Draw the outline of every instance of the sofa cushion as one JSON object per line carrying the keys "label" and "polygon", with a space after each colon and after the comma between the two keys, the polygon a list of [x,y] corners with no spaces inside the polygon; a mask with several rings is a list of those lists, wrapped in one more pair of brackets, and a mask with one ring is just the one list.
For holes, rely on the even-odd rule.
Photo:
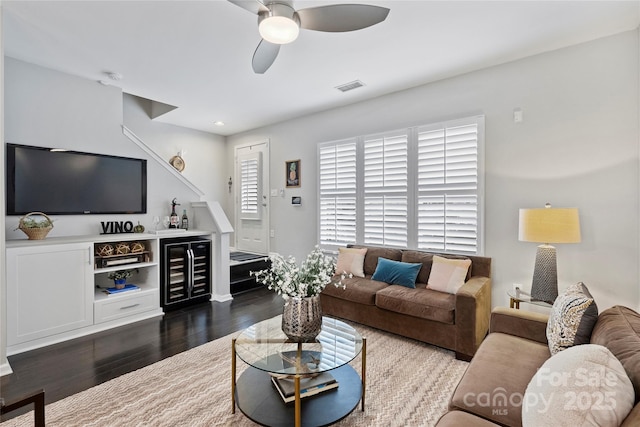
{"label": "sofa cushion", "polygon": [[341,274],[352,275],[358,277],[365,277],[363,268],[364,266],[364,260],[367,250],[366,248],[339,248],[339,254],[337,259],[336,274]]}
{"label": "sofa cushion", "polygon": [[322,292],[333,297],[350,301],[356,303],[373,306],[375,305],[376,293],[380,290],[390,286],[386,283],[372,280],[369,278],[362,278],[355,277],[351,278],[346,278],[342,280],[344,287],[337,287],[330,284],[326,286]]}
{"label": "sofa cushion", "polygon": [[598,318],[598,311],[594,300],[587,288],[582,282],[570,285],[562,294],[556,298],[551,310],[546,332],[551,354],[555,354],[560,351],[575,345],[589,343],[593,328]]}
{"label": "sofa cushion", "polygon": [[365,275],[372,275],[375,271],[378,262],[378,258],[380,257],[392,260],[400,261],[402,256],[402,250],[389,248],[367,246],[357,245],[350,245],[347,247],[358,248],[367,248],[367,252],[365,256],[364,267],[364,271]]}
{"label": "sofa cushion", "polygon": [[[416,280],[417,283],[427,283],[431,271],[433,258],[434,254],[432,253],[414,250],[403,250],[401,261],[409,263],[422,263],[423,265]],[[438,255],[448,259],[469,259],[468,257],[459,255],[447,254],[440,254]],[[465,281],[467,281],[471,278],[472,274],[471,275],[472,268],[469,268]]]}
{"label": "sofa cushion", "polygon": [[522,338],[500,333],[491,333],[483,341],[470,363],[465,374],[458,385],[451,400],[450,407],[459,409],[472,413],[506,426],[521,426],[521,400],[530,381],[538,369],[550,356],[549,347],[544,344]]}
{"label": "sofa cushion", "polygon": [[391,285],[377,292],[376,299],[376,306],[383,309],[416,317],[440,322],[448,324],[454,324],[455,320],[455,296],[450,294],[444,293],[423,288],[423,287],[413,289],[397,285]]}
{"label": "sofa cushion", "polygon": [[595,326],[591,338],[591,343],[606,346],[622,364],[634,387],[636,398],[636,404],[640,399],[640,314],[629,308],[622,306],[615,306],[606,310],[601,313]]}
{"label": "sofa cushion", "polygon": [[467,259],[459,260],[446,258],[434,255],[430,275],[428,281],[428,288],[439,291],[454,294],[464,285],[467,274],[471,265],[471,260]]}
{"label": "sofa cushion", "polygon": [[399,285],[414,289],[417,276],[422,264],[418,263],[406,263],[398,261],[389,260],[385,258],[378,258],[378,264],[371,279],[393,284]]}
{"label": "sofa cushion", "polygon": [[601,426],[618,427],[632,409],[634,402],[634,392],[633,387],[622,365],[606,347],[593,344],[586,344],[569,348],[556,354],[546,361],[533,377],[526,390],[522,411],[522,423],[524,427],[547,426],[569,427],[578,426]]}

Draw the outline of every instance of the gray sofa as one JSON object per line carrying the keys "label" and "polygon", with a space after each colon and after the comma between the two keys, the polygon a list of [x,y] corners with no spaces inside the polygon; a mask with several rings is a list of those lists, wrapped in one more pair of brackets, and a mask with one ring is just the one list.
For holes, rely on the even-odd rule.
{"label": "gray sofa", "polygon": [[[321,294],[321,303],[324,314],[353,321],[455,351],[457,359],[470,360],[488,332],[491,307],[491,258],[476,256],[455,256],[444,254],[435,254],[448,258],[468,258],[472,263],[465,283],[455,295],[426,288],[434,253],[411,250],[405,250],[368,246],[353,245],[351,247],[368,249],[364,261],[364,278],[356,277],[344,279],[345,288],[328,285]],[[376,268],[379,257],[410,263],[422,263],[416,282],[416,289],[393,285],[371,279]]]}

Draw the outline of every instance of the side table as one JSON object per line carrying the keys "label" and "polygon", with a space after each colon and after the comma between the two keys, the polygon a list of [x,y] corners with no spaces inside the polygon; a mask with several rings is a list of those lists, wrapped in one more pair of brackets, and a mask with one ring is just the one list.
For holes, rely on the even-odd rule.
{"label": "side table", "polygon": [[520,303],[523,302],[539,306],[548,308],[553,305],[544,301],[533,299],[530,294],[523,291],[519,288],[514,289],[516,290],[509,290],[507,293],[510,298],[510,308],[520,309]]}

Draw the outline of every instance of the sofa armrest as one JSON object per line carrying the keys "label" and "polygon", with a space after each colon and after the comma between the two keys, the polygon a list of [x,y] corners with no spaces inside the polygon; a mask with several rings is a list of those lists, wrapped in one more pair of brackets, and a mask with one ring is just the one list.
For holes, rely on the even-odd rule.
{"label": "sofa armrest", "polygon": [[496,307],[491,314],[490,333],[498,332],[520,337],[542,343],[547,345],[546,330],[548,319],[548,314],[539,313],[522,310],[503,307]]}
{"label": "sofa armrest", "polygon": [[455,321],[456,325],[456,356],[461,359],[470,359],[475,353],[480,344],[488,332],[491,309],[491,281],[489,277],[473,276],[457,291],[456,296]]}

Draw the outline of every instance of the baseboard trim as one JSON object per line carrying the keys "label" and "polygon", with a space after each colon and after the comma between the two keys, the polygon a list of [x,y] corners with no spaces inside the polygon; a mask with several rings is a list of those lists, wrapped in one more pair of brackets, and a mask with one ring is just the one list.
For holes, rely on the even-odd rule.
{"label": "baseboard trim", "polygon": [[219,302],[225,302],[233,300],[233,298],[231,294],[220,295],[216,294],[212,294],[210,301]]}
{"label": "baseboard trim", "polygon": [[0,366],[0,376],[4,376],[13,373],[12,369],[8,361],[6,359]]}

